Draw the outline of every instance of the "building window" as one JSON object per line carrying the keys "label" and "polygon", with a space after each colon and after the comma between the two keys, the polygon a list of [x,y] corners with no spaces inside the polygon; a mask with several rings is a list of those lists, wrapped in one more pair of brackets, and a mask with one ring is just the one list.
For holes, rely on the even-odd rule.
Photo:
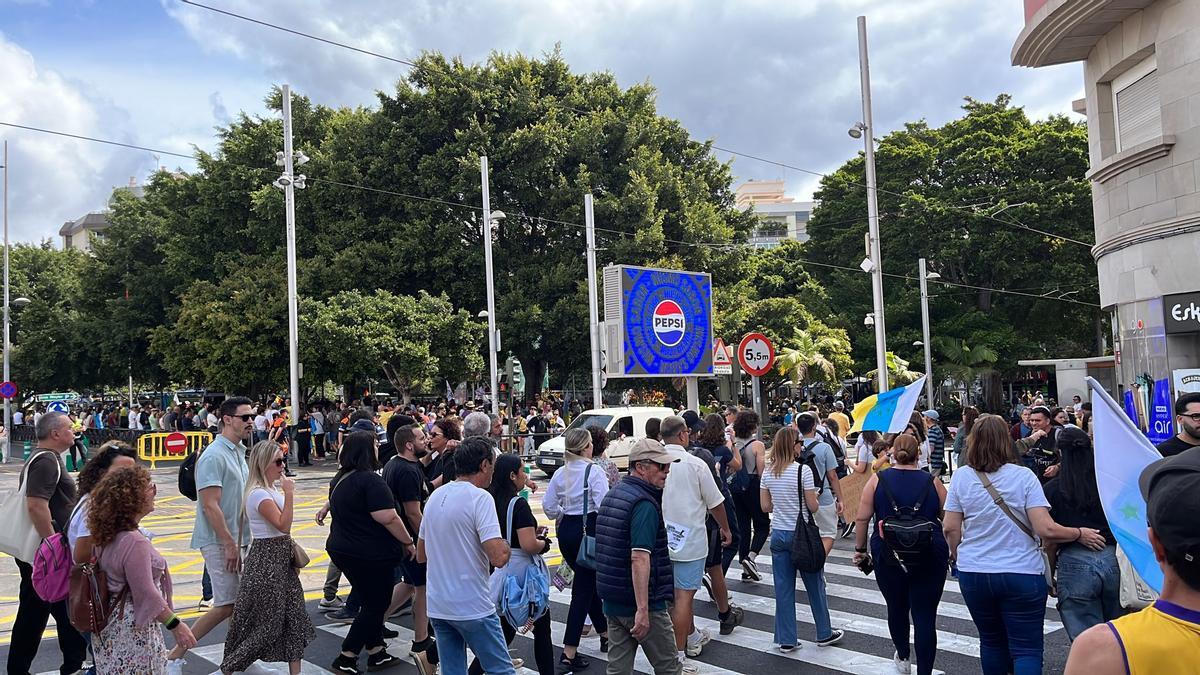
{"label": "building window", "polygon": [[1112,80],[1117,152],[1162,136],[1161,111],[1155,58],[1153,54]]}
{"label": "building window", "polygon": [[71,249],[73,245],[73,235],[64,235],[64,249]]}

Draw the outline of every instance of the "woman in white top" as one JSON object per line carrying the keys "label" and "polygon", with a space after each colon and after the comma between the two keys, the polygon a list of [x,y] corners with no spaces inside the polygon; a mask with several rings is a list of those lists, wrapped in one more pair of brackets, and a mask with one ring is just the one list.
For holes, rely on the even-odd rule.
{"label": "woman in white top", "polygon": [[[957,561],[961,592],[979,632],[981,667],[984,675],[1003,674],[1026,675],[1043,672],[1043,627],[1048,591],[1044,564],[1034,532],[1044,542],[1064,543],[1078,542],[1095,551],[1105,547],[1105,537],[1096,529],[1059,526],[1050,516],[1048,503],[1039,480],[1031,470],[1019,464],[1006,421],[995,415],[983,415],[976,421],[968,441],[964,468],[954,473],[946,501],[943,528],[952,562]],[[990,494],[985,484],[990,484],[1011,512],[1009,516]]]}
{"label": "woman in white top", "polygon": [[303,654],[308,643],[315,639],[315,630],[306,610],[304,596],[297,569],[293,565],[293,541],[290,535],[294,513],[294,479],[284,476],[285,465],[282,448],[274,441],[260,441],[251,448],[248,460],[249,474],[246,486],[245,515],[252,537],[252,543],[244,563],[233,615],[226,641],[221,670],[225,674],[247,670],[257,660],[268,662],[287,662],[292,675],[300,673]]}
{"label": "woman in white top", "polygon": [[[601,637],[601,651],[607,652],[607,625],[599,596],[596,591],[596,572],[578,564],[577,557],[586,532],[594,537],[598,507],[609,489],[608,481],[603,470],[592,461],[593,446],[590,432],[585,428],[574,428],[564,433],[566,465],[554,473],[546,490],[542,503],[544,514],[557,520],[556,533],[563,559],[573,571],[572,594],[563,642],[563,652],[559,662],[560,666],[577,670],[585,669],[591,661],[577,652],[582,632],[585,616],[590,616],[593,625]],[[585,481],[587,486],[586,507],[585,502]]]}
{"label": "woman in white top", "polygon": [[[843,636],[843,630],[832,630],[823,572],[799,572],[792,562],[791,551],[797,521],[818,510],[818,495],[811,468],[796,461],[803,448],[802,439],[794,426],[785,426],[776,433],[770,452],[770,461],[761,477],[760,499],[763,512],[772,514],[770,541],[776,610],[774,640],[785,654],[798,646],[795,606],[795,581],[799,573],[807,592],[816,630],[816,643],[822,647],[837,643]],[[800,494],[803,486],[803,501]]]}

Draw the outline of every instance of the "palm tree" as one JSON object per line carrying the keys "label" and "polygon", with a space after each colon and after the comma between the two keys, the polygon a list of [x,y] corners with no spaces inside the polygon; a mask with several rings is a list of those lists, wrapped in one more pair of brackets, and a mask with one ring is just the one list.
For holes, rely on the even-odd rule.
{"label": "palm tree", "polygon": [[972,346],[963,340],[949,337],[934,337],[931,342],[940,356],[938,369],[968,391],[978,377],[988,375],[994,372],[994,366],[998,358],[997,352],[985,344]]}
{"label": "palm tree", "polygon": [[815,338],[808,331],[798,330],[791,342],[794,346],[782,348],[776,362],[776,369],[782,375],[790,379],[798,386],[810,383],[810,371],[815,370],[819,376],[813,379],[824,380],[832,380],[836,374],[836,368],[833,362],[827,355],[845,348],[835,336],[824,336]]}
{"label": "palm tree", "polygon": [[[886,364],[888,372],[889,382],[889,387],[894,385],[899,386],[910,384],[920,378],[924,373],[918,371],[914,371],[909,369],[910,362],[898,356],[893,352],[888,351],[886,354]],[[878,369],[867,372],[866,377],[873,380],[876,378]]]}

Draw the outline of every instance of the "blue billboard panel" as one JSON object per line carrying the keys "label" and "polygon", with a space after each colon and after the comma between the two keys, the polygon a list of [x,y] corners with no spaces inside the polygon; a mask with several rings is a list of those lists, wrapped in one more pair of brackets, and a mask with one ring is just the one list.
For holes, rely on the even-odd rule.
{"label": "blue billboard panel", "polygon": [[697,376],[713,374],[712,353],[712,289],[710,276],[705,274],[626,266],[620,266],[620,297],[624,362],[619,372],[625,377],[666,376]]}

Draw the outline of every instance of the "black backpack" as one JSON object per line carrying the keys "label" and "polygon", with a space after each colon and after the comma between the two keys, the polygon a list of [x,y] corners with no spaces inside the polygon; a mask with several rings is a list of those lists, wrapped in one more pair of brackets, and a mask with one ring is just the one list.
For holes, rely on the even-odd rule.
{"label": "black backpack", "polygon": [[[815,460],[815,455],[812,449],[815,445],[824,441],[814,439],[810,442],[805,444],[798,460],[800,463],[808,466],[812,472],[815,484],[818,490],[818,496],[824,492],[826,478],[825,473],[818,470]],[[801,495],[802,500],[804,495]]]}
{"label": "black backpack", "polygon": [[925,517],[919,513],[924,502],[929,496],[933,488],[933,477],[925,474],[929,479],[922,494],[913,506],[898,506],[885,477],[892,470],[886,470],[877,474],[879,483],[891,503],[894,513],[888,517],[877,521],[879,536],[890,549],[902,567],[906,568],[927,565],[932,559],[932,547],[936,532],[943,528],[938,520]]}
{"label": "black backpack", "polygon": [[830,446],[837,460],[837,464],[836,473],[839,479],[845,478],[849,472],[846,465],[846,461],[845,452],[841,444],[826,432],[819,428],[815,430],[817,435]]}
{"label": "black backpack", "polygon": [[196,451],[192,451],[185,459],[180,466],[178,474],[178,488],[180,493],[192,501],[197,501],[198,497],[195,479],[196,462],[200,453]]}

